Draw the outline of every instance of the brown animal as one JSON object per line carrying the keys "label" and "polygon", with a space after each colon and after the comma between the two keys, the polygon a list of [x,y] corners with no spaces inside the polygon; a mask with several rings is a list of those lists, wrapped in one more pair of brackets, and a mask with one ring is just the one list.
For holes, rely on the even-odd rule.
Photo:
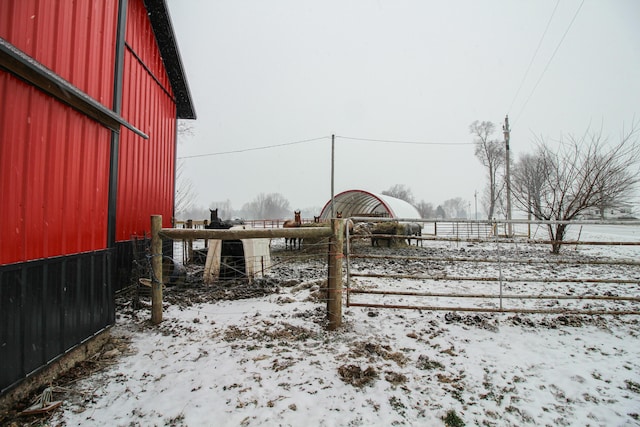
{"label": "brown animal", "polygon": [[[354,224],[352,220],[349,218],[345,221],[345,227],[344,234],[346,239],[347,235],[347,231],[348,231],[348,235],[353,235]],[[343,218],[343,216],[342,211],[337,211],[336,214],[336,218]]]}
{"label": "brown animal", "polygon": [[[301,220],[301,212],[297,209],[294,213],[294,220],[286,220],[283,224],[283,228],[296,228],[300,227],[302,223]],[[301,238],[285,238],[285,249],[288,249],[289,244],[291,246],[291,250],[295,249],[296,243],[297,241],[297,249],[300,249],[300,244]]]}

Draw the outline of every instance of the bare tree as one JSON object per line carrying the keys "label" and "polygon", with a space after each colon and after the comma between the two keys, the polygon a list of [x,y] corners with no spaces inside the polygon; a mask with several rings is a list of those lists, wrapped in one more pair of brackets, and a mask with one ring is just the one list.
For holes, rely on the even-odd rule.
{"label": "bare tree", "polygon": [[383,191],[382,190],[382,194],[403,200],[411,204],[415,203],[414,202],[414,197],[410,188],[402,184],[396,184],[387,190]]}
{"label": "bare tree", "polygon": [[174,208],[176,217],[180,216],[190,209],[195,198],[195,191],[192,180],[185,176],[185,165],[184,161],[178,160],[176,167],[176,177],[175,200],[175,204]]}
{"label": "bare tree", "polygon": [[547,163],[544,151],[539,150],[534,154],[523,154],[514,166],[511,176],[512,186],[512,195],[515,199],[517,205],[523,210],[527,212],[528,219],[532,219],[535,211],[540,211],[542,204],[542,192],[549,174],[547,170]]}
{"label": "bare tree", "polygon": [[[192,122],[191,120],[187,121],[188,120],[178,120],[177,123],[177,131],[179,136],[182,137],[189,136],[193,136],[194,134]],[[183,142],[183,138],[179,138],[179,142]]]}
{"label": "bare tree", "polygon": [[[193,183],[189,178],[185,176],[185,164],[184,160],[178,160],[176,165],[174,208],[176,218],[186,213],[191,207],[196,197],[196,192]],[[193,129],[190,121],[178,120],[177,124],[178,142],[179,143],[183,142],[185,136],[193,136]]]}
{"label": "bare tree", "polygon": [[502,195],[502,189],[504,186],[504,182],[500,177],[500,172],[505,163],[505,146],[499,141],[490,139],[491,135],[495,132],[495,126],[492,122],[484,121],[475,121],[469,125],[469,132],[475,137],[475,155],[487,170],[488,185],[487,189],[487,204],[486,208],[488,215],[488,220],[494,217],[496,206]]}
{"label": "bare tree", "polygon": [[462,218],[467,217],[467,204],[463,199],[458,197],[458,198],[449,199],[445,201],[442,206],[448,218]]}
{"label": "bare tree", "polygon": [[435,210],[432,204],[428,203],[423,200],[416,205],[416,209],[417,209],[422,219],[423,218],[433,218],[435,215]]}
{"label": "bare tree", "polygon": [[[622,202],[629,198],[640,180],[640,145],[639,141],[640,127],[635,122],[630,130],[622,132],[620,142],[611,146],[601,131],[594,133],[588,131],[580,138],[568,137],[566,142],[561,140],[557,150],[553,150],[544,141],[538,140],[538,152],[530,159],[517,165],[517,185],[514,192],[514,199],[519,207],[530,212],[537,220],[570,221],[589,209]],[[547,225],[549,236],[552,241],[552,253],[559,253],[569,224],[565,222]]]}
{"label": "bare tree", "polygon": [[243,206],[243,210],[250,217],[258,219],[276,219],[287,218],[293,215],[288,200],[283,197],[280,193],[271,193],[267,194],[261,193],[252,201]]}

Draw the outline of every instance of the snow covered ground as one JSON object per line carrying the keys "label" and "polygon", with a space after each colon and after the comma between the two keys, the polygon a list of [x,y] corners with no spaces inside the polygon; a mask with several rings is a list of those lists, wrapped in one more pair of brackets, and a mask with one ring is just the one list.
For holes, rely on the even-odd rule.
{"label": "snow covered ground", "polygon": [[[54,397],[65,401],[63,407],[49,420],[52,425],[187,426],[423,426],[462,425],[499,426],[640,426],[640,316],[601,316],[503,313],[495,314],[344,307],[343,326],[335,332],[326,331],[326,304],[321,291],[326,275],[326,255],[277,264],[284,252],[273,252],[277,267],[273,278],[247,288],[216,286],[207,288],[196,282],[183,287],[166,288],[164,320],[158,327],[150,325],[148,307],[134,311],[129,305],[121,305],[113,332],[113,349],[97,359],[111,361],[110,367],[69,385]],[[582,249],[571,257],[601,256],[600,249]],[[639,281],[638,270],[627,268],[616,274]],[[638,283],[619,289],[627,295],[640,295]],[[385,288],[390,279],[370,280],[369,284]],[[450,245],[442,249],[459,255],[461,247]],[[633,258],[635,249],[617,247],[626,255]],[[375,266],[378,271],[389,271],[389,264]],[[476,274],[472,263],[467,274]]]}

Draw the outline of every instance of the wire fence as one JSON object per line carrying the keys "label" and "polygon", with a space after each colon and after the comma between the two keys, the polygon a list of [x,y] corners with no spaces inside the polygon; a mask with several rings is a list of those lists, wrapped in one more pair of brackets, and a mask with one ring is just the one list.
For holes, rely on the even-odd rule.
{"label": "wire fence", "polygon": [[[640,222],[571,222],[560,254],[552,254],[549,227],[554,222],[510,221],[457,221],[371,218],[350,218],[345,220],[344,248],[346,257],[331,244],[327,224],[309,224],[289,231],[262,223],[263,227],[246,226],[241,230],[204,230],[205,224],[189,224],[193,229],[181,235],[179,229],[162,230],[163,238],[174,239],[174,254],[188,264],[211,253],[210,238],[234,242],[254,238],[269,241],[265,252],[254,254],[245,248],[242,255],[220,253],[220,268],[227,268],[231,277],[276,277],[281,284],[307,282],[317,286],[316,299],[326,303],[328,317],[340,318],[342,301],[349,307],[389,308],[442,311],[605,315],[640,314]],[[417,223],[419,230],[408,231],[408,225]],[[260,265],[249,275],[248,264]],[[344,277],[345,286],[335,284]],[[224,279],[226,274],[220,274],[215,280]],[[331,260],[341,260],[331,267]],[[315,225],[324,229],[312,230]]]}
{"label": "wire fence", "polygon": [[[418,245],[409,247],[407,236],[383,235],[396,244],[380,247],[370,245],[373,238],[365,233],[351,236],[346,250],[346,305],[356,307],[485,312],[582,314],[640,314],[640,225],[636,222],[574,222],[559,254],[551,254],[547,227],[551,222],[515,222],[511,224],[512,234],[507,235],[508,223],[467,221],[435,222],[422,221],[422,236],[411,236],[411,241]],[[356,230],[363,221],[356,217]]]}

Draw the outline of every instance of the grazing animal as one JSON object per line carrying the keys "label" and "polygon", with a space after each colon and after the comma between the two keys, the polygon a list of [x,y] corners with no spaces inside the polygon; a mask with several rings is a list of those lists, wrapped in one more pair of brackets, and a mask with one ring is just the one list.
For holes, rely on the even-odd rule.
{"label": "grazing animal", "polygon": [[[411,246],[411,237],[413,236],[422,237],[422,228],[421,224],[413,222],[415,223],[408,223],[404,224],[405,228],[405,235],[408,236],[407,241],[408,245]],[[416,246],[422,245],[422,239],[416,239]]]}
{"label": "grazing animal", "polygon": [[388,223],[376,223],[371,231],[371,240],[372,246],[380,246],[380,241],[382,240],[387,242],[387,247],[391,247],[391,243],[394,237],[376,237],[376,235],[397,235],[397,229],[396,227],[397,223],[390,222]]}
{"label": "grazing animal", "polygon": [[[294,220],[286,220],[283,224],[283,228],[296,228],[301,227],[302,222],[301,221],[301,212],[297,209],[294,213]],[[295,249],[296,242],[299,250],[300,248],[300,244],[301,238],[285,238],[285,248],[286,250],[290,244],[291,250]]]}

